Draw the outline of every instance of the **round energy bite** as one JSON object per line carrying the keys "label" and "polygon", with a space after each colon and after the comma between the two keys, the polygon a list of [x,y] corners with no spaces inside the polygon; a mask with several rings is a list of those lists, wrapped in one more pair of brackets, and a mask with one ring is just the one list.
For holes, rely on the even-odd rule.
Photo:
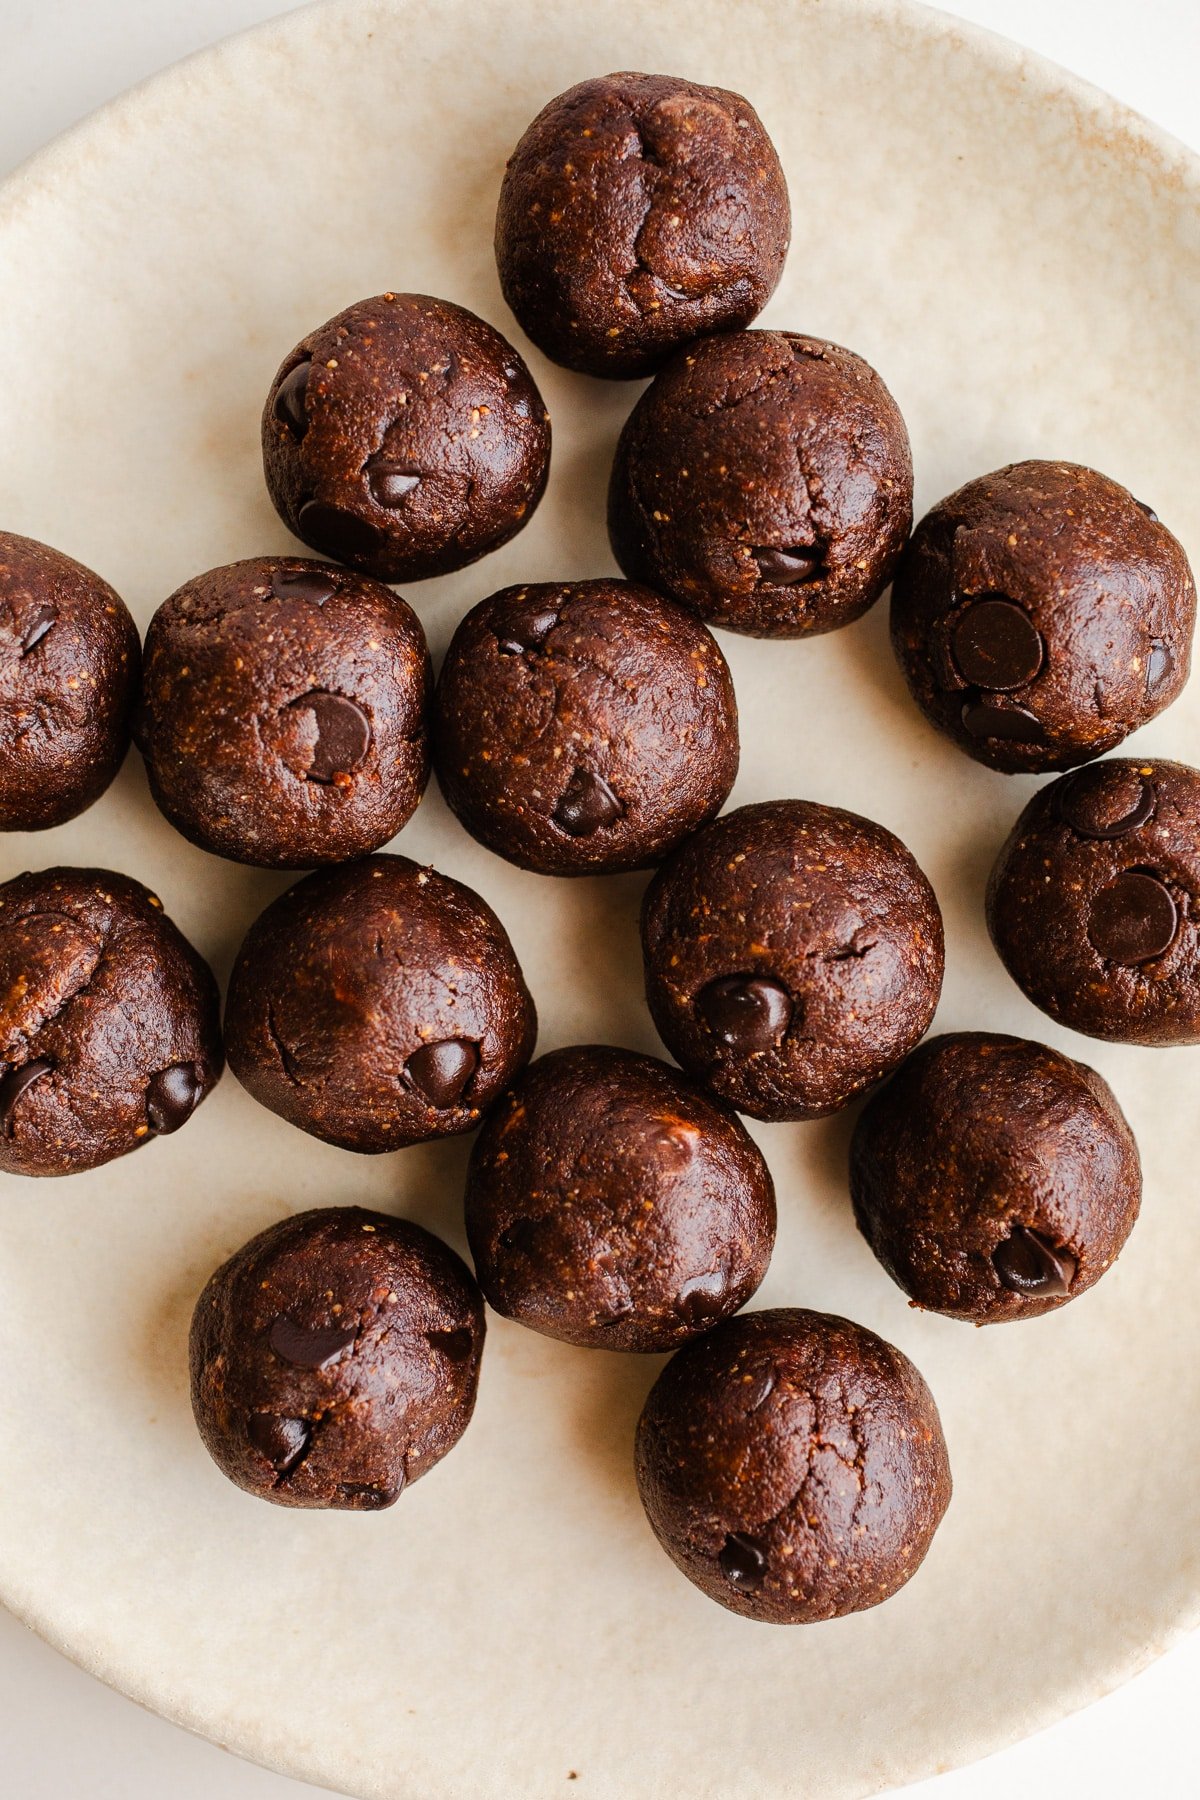
{"label": "round energy bite", "polygon": [[240,862],[283,868],[304,867],[361,855],[390,840],[410,818],[424,790],[429,764],[426,723],[431,671],[422,628],[408,604],[378,582],[324,563],[287,557],[254,558],[210,571],[185,584],[158,609],[147,632],[138,735],[153,795],[162,812],[192,843]]}
{"label": "round energy bite", "polygon": [[1180,763],[1114,758],[1064,776],[1042,788],[1023,810],[992,871],[987,894],[987,919],[994,945],[1010,974],[1033,1003],[1064,1025],[1096,1038],[1151,1045],[1200,1043],[1200,772]]}
{"label": "round energy bite", "polygon": [[943,927],[934,892],[908,850],[884,827],[842,810],[801,801],[777,801],[744,807],[724,816],[687,841],[660,870],[648,888],[642,911],[642,940],[649,1011],[666,1045],[687,1072],[743,1112],[765,1120],[814,1118],[837,1110],[895,1066],[927,1031],[938,1002],[944,966]]}
{"label": "round energy bite", "polygon": [[265,1500],[293,1507],[376,1510],[387,1507],[456,1445],[473,1413],[485,1332],[482,1298],[464,1263],[439,1238],[410,1222],[351,1206],[307,1211],[275,1224],[251,1239],[212,1276],[196,1304],[190,1332],[191,1393],[195,1419],[208,1452],[230,1481]]}
{"label": "round energy bite", "polygon": [[977,761],[1006,772],[1064,769],[1103,754],[1168,706],[1180,693],[1188,677],[1196,607],[1195,584],[1182,547],[1151,510],[1120,485],[1091,469],[1070,463],[1025,461],[970,482],[936,506],[918,525],[897,572],[891,611],[892,642],[911,691],[926,718]]}
{"label": "round energy bite", "polygon": [[503,295],[527,334],[554,362],[602,377],[638,377],[655,369],[676,347],[704,334],[744,326],[761,310],[780,279],[790,237],[790,212],[786,183],[776,152],[755,110],[738,94],[668,76],[624,72],[584,81],[550,101],[527,128],[506,167],[497,212],[495,247]]}
{"label": "round energy bite", "polygon": [[996,1034],[960,1032],[922,1044],[867,1105],[856,1126],[851,1147],[850,1186],[858,1226],[884,1267],[918,1306],[982,1324],[1029,1318],[1057,1309],[1095,1284],[1117,1257],[1138,1217],[1142,1174],[1135,1140],[1110,1088],[1096,1072],[1038,1043]]}
{"label": "round energy bite", "polygon": [[736,779],[739,749],[736,701],[729,669],[712,635],[692,614],[648,589],[614,579],[508,588],[477,605],[458,626],[441,671],[435,713],[435,747],[439,781],[451,807],[471,834],[503,857],[535,873],[565,875],[611,872],[647,866],[720,810]]}
{"label": "round energy bite", "polygon": [[606,1046],[580,1046],[551,1053],[529,1067],[487,1121],[473,1148],[466,1191],[467,1234],[483,1292],[495,1310],[547,1335],[583,1346],[626,1351],[662,1351],[676,1348],[743,1306],[765,1276],[774,1242],[776,1218],[773,1182],[763,1156],[731,1110],[704,1095],[665,1064],[653,1058]]}
{"label": "round energy bite", "polygon": [[180,1128],[215,1085],[222,1070],[218,990],[207,965],[162,911],[160,901],[139,883],[123,875],[96,869],[55,868],[18,876],[0,886],[0,1171],[47,1177],[89,1170]]}
{"label": "round energy bite", "polygon": [[386,582],[422,579],[459,569],[506,542],[527,523],[544,490],[549,467],[550,426],[541,397],[519,354],[491,326],[461,307],[424,295],[388,293],[351,306],[302,340],[281,366],[267,398],[262,424],[264,467],[272,502],[288,527],[311,548]]}
{"label": "round energy bite", "polygon": [[844,1319],[800,1309],[775,1309],[728,1319],[672,1358],[652,1388],[637,1428],[635,1462],[641,1499],[658,1541],[683,1573],[711,1598],[743,1616],[772,1623],[808,1623],[861,1611],[890,1597],[910,1579],[924,1558],[951,1497],[951,1474],[937,1409],[923,1378],[906,1356],[866,1329]]}
{"label": "round energy bite", "polygon": [[225,1014],[226,1051],[235,1076],[260,1103],[316,1137],[350,1150],[376,1153],[472,1129],[532,1053],[537,1017],[509,939],[496,915],[472,889],[399,856],[377,855],[306,877],[273,902],[250,928],[234,965]]}
{"label": "round energy bite", "polygon": [[759,637],[800,637],[840,628],[868,610],[890,581],[911,526],[913,479],[907,430],[895,402],[875,371],[863,359],[836,345],[790,332],[757,330],[710,338],[679,353],[638,401],[619,439],[608,495],[608,529],[615,557],[627,576],[665,590],[715,624]]}
{"label": "round energy bite", "polygon": [[125,756],[138,677],[140,642],[134,622],[117,593],[90,570],[60,552],[31,539],[0,530],[0,830],[39,830],[64,823],[92,804],[112,782]]}

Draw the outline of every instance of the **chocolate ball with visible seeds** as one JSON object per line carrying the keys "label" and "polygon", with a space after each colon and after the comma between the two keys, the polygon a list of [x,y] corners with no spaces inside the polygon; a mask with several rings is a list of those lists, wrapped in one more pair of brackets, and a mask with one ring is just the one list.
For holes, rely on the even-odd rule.
{"label": "chocolate ball with visible seeds", "polygon": [[305,877],[272,903],[251,927],[235,961],[225,1014],[226,1047],[232,1071],[259,1103],[318,1138],[356,1152],[377,1153],[472,1129],[533,1052],[537,1015],[507,934],[493,911],[468,887],[397,855],[377,855]]}
{"label": "chocolate ball with visible seeds", "polygon": [[289,529],[316,551],[383,581],[417,580],[458,570],[509,540],[527,523],[543,493],[549,468],[550,426],[541,397],[521,357],[495,329],[464,308],[425,295],[388,293],[351,306],[302,340],[285,360],[272,385],[262,419],[263,464],[272,501]]}
{"label": "chocolate ball with visible seeds", "polygon": [[927,1031],[939,998],[944,962],[943,927],[935,894],[911,855],[894,835],[878,824],[835,808],[799,801],[776,801],[740,808],[699,831],[665,863],[647,889],[642,916],[642,940],[649,1011],[667,1047],[690,1075],[742,1111],[767,1120],[814,1118],[837,1110],[899,1063]]}
{"label": "chocolate ball with visible seeds", "polygon": [[1200,772],[1178,762],[1113,758],[1066,775],[1042,788],[1023,810],[993,869],[987,893],[987,917],[992,940],[1006,968],[1031,1001],[1060,1023],[1098,1039],[1151,1045],[1200,1044]]}
{"label": "chocolate ball with visible seeds", "polygon": [[528,127],[507,164],[497,212],[495,247],[503,295],[529,337],[553,360],[584,373],[613,378],[641,376],[654,370],[676,347],[706,333],[744,326],[762,309],[778,282],[788,247],[791,220],[786,182],[775,150],[755,110],[738,94],[668,76],[624,72],[584,81],[551,100]]}
{"label": "chocolate ball with visible seeds", "polygon": [[838,629],[869,609],[891,580],[912,520],[912,466],[907,433],[896,403],[875,371],[863,359],[833,344],[789,332],[757,330],[714,337],[680,352],[639,400],[621,434],[610,480],[607,523],[614,553],[626,576],[656,586],[719,626],[761,637],[797,637]]}
{"label": "chocolate ball with visible seeds", "polygon": [[62,824],[94,803],[114,779],[126,754],[138,678],[140,643],[136,627],[122,600],[100,577],[68,556],[34,540],[0,530],[0,830],[39,830]]}
{"label": "chocolate ball with visible seeds", "polygon": [[1082,465],[1028,460],[970,482],[932,509],[917,527],[895,579],[891,617],[892,641],[909,687],[925,716],[973,759],[1004,772],[1067,769],[1109,751],[1177,699],[1188,677],[1196,609],[1195,584],[1182,547],[1152,511],[1116,482]]}
{"label": "chocolate ball with visible seeds", "polygon": [[543,1333],[581,1346],[643,1352],[672,1350],[745,1305],[765,1275],[775,1239],[774,1187],[764,1158],[734,1113],[654,1058],[607,1046],[579,1046],[551,1053],[530,1066],[490,1116],[473,1148],[466,1191],[467,1233],[482,1289],[495,1310]]}
{"label": "chocolate ball with visible seeds", "polygon": [[981,1324],[1030,1318],[1057,1309],[1095,1284],[1117,1258],[1138,1216],[1141,1196],[1140,1161],[1133,1136],[1109,1086],[1095,1071],[1039,1043],[988,1033],[958,1033],[934,1039],[919,1047],[867,1105],[854,1129],[849,1182],[858,1226],[885,1268],[918,1306]]}
{"label": "chocolate ball with visible seeds", "polygon": [[328,564],[296,558],[254,558],[209,571],[184,585],[157,610],[147,633],[138,734],[154,799],[166,817],[190,840],[213,853],[260,866],[294,868],[347,859],[376,849],[402,829],[420,800],[428,775],[427,712],[431,671],[423,631],[410,607],[381,583]]}
{"label": "chocolate ball with visible seeds", "polygon": [[802,1309],[776,1309],[731,1318],[676,1354],[651,1389],[636,1432],[636,1474],[643,1504],[658,1541],[683,1573],[708,1596],[743,1616],[771,1623],[809,1623],[861,1611],[890,1597],[913,1576],[926,1554],[951,1498],[950,1468],[937,1409],[922,1376],[903,1354],[873,1333],[847,1320]]}
{"label": "chocolate ball with visible seeds", "polygon": [[435,752],[439,778],[446,800],[471,834],[506,859],[538,873],[570,876],[646,867],[720,810],[736,779],[739,747],[736,703],[729,669],[714,638],[692,614],[648,589],[612,579],[511,587],[476,605],[458,627],[441,670],[435,712]]}
{"label": "chocolate ball with visible seeds", "polygon": [[207,965],[163,912],[159,899],[125,875],[97,869],[54,868],[18,876],[0,886],[0,1171],[33,1176],[65,1175],[89,1170],[180,1128],[216,1084],[222,1069],[218,989]]}
{"label": "chocolate ball with visible seeds", "polygon": [[451,1450],[465,1431],[474,1407],[486,1325],[481,1296],[465,1265],[440,1239],[412,1223],[350,1206],[302,1212],[259,1233],[214,1273],[196,1304],[189,1337],[193,1413],[206,1448],[226,1477],[250,1493],[283,1506],[376,1511],[385,1508]]}

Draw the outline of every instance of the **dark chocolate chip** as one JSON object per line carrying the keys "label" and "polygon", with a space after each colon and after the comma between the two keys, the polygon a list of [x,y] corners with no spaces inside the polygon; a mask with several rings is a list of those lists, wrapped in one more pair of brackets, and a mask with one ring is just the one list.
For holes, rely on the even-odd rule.
{"label": "dark chocolate chip", "polygon": [[997,739],[1034,743],[1042,741],[1044,734],[1041,721],[1028,709],[1015,706],[1000,706],[985,696],[975,700],[967,700],[962,709],[962,724],[969,734],[977,739]]}
{"label": "dark chocolate chip", "polygon": [[757,1382],[751,1385],[748,1391],[747,1405],[750,1411],[756,1411],[763,1405],[774,1391],[776,1384],[776,1376],[774,1370],[767,1370]]}
{"label": "dark chocolate chip", "polygon": [[6,1138],[13,1138],[15,1125],[14,1114],[16,1107],[26,1090],[42,1077],[51,1072],[54,1066],[49,1060],[33,1059],[10,1070],[0,1078],[0,1132]]}
{"label": "dark chocolate chip", "polygon": [[751,554],[757,564],[760,580],[770,585],[788,587],[819,578],[823,572],[823,555],[820,546],[815,545],[784,548],[769,546],[752,548]]}
{"label": "dark chocolate chip", "polygon": [[463,1362],[469,1359],[472,1353],[474,1342],[473,1334],[468,1327],[432,1331],[427,1334],[428,1340],[432,1347],[444,1355],[453,1362]]}
{"label": "dark chocolate chip", "polygon": [[761,1586],[766,1575],[767,1557],[764,1546],[751,1536],[741,1533],[728,1533],[718,1557],[718,1562],[725,1577],[730,1585],[743,1591],[753,1591]]}
{"label": "dark chocolate chip", "polygon": [[357,1326],[304,1327],[281,1315],[271,1325],[268,1339],[271,1349],[282,1359],[298,1367],[321,1370],[335,1362],[356,1342]]}
{"label": "dark chocolate chip", "polygon": [[371,727],[366,715],[355,702],[342,695],[321,690],[314,690],[289,703],[290,708],[312,711],[318,732],[305,778],[324,784],[333,783],[339,774],[349,774],[364,761],[370,750],[372,739]]}
{"label": "dark chocolate chip", "polygon": [[529,1254],[533,1251],[537,1238],[537,1222],[527,1216],[520,1216],[499,1233],[499,1242],[502,1248],[521,1254]]}
{"label": "dark chocolate chip", "polygon": [[272,573],[272,596],[278,600],[297,599],[321,606],[337,593],[337,584],[329,576],[311,569],[278,569]]}
{"label": "dark chocolate chip", "polygon": [[315,499],[304,503],[299,512],[297,522],[300,536],[307,542],[339,561],[348,563],[372,557],[379,547],[380,535],[375,526],[343,508]]}
{"label": "dark chocolate chip", "polygon": [[717,1270],[692,1277],[682,1283],[676,1296],[675,1307],[687,1323],[695,1325],[718,1318],[724,1310],[728,1289],[725,1272]]}
{"label": "dark chocolate chip", "polygon": [[422,478],[420,473],[399,462],[382,457],[375,457],[367,464],[366,473],[368,490],[377,504],[387,509],[393,509],[401,505],[408,494],[418,486]]}
{"label": "dark chocolate chip", "polygon": [[1116,839],[1141,827],[1153,816],[1157,799],[1155,787],[1143,774],[1127,770],[1117,771],[1102,763],[1075,773],[1063,783],[1058,796],[1058,812],[1062,821],[1081,836],[1103,840]]}
{"label": "dark chocolate chip", "polygon": [[479,1066],[480,1056],[477,1045],[467,1040],[449,1039],[424,1045],[410,1056],[405,1065],[404,1076],[409,1086],[415,1089],[435,1108],[448,1108],[460,1104],[466,1089]]}
{"label": "dark chocolate chip", "polygon": [[1021,1224],[1016,1224],[1010,1236],[993,1251],[992,1260],[1001,1284],[1014,1292],[1041,1297],[1066,1295],[1076,1272],[1076,1259],[1067,1249],[1054,1246],[1046,1236]]}
{"label": "dark chocolate chip", "polygon": [[577,768],[553,810],[552,819],[561,830],[574,837],[587,837],[613,824],[624,813],[624,805],[603,778],[589,770]]}
{"label": "dark chocolate chip", "polygon": [[26,624],[21,641],[21,655],[26,655],[43,640],[57,621],[58,615],[56,608],[47,604],[41,604],[36,607]]}
{"label": "dark chocolate chip", "polygon": [[1178,911],[1173,897],[1161,879],[1151,871],[1126,870],[1094,896],[1088,921],[1088,935],[1094,947],[1106,960],[1132,967],[1162,955],[1172,944],[1178,925]]}
{"label": "dark chocolate chip", "polygon": [[1168,647],[1162,640],[1153,639],[1147,656],[1146,673],[1146,689],[1148,694],[1152,695],[1162,687],[1174,669],[1173,657]]}
{"label": "dark chocolate chip", "polygon": [[277,420],[286,425],[297,440],[302,439],[307,431],[308,423],[305,401],[312,365],[306,360],[296,365],[280,382],[276,391],[273,410]]}
{"label": "dark chocolate chip", "polygon": [[989,596],[973,601],[955,623],[951,638],[951,652],[956,668],[966,682],[989,692],[1010,691],[1024,686],[1036,676],[1042,666],[1045,652],[1042,637],[1023,608],[1002,597]]}
{"label": "dark chocolate chip", "polygon": [[697,998],[696,1007],[708,1027],[724,1046],[747,1055],[759,1054],[775,1048],[781,1043],[793,1018],[795,1002],[785,986],[773,978],[746,974],[720,978],[708,984]]}
{"label": "dark chocolate chip", "polygon": [[1151,522],[1159,522],[1159,515],[1147,504],[1139,500],[1135,499],[1135,503],[1139,508]]}
{"label": "dark chocolate chip", "polygon": [[260,1412],[251,1414],[248,1423],[248,1435],[251,1442],[271,1463],[280,1475],[288,1474],[300,1463],[311,1442],[311,1428],[306,1420]]}
{"label": "dark chocolate chip", "polygon": [[558,614],[550,610],[543,610],[507,620],[497,633],[498,644],[501,654],[512,656],[524,654],[541,648],[549,634],[558,622]]}
{"label": "dark chocolate chip", "polygon": [[146,1118],[152,1131],[158,1135],[166,1135],[178,1130],[190,1116],[201,1098],[202,1090],[198,1069],[195,1064],[188,1062],[172,1065],[157,1072],[150,1078],[145,1097]]}
{"label": "dark chocolate chip", "polygon": [[402,1472],[393,1488],[382,1488],[371,1484],[349,1483],[339,1483],[336,1489],[337,1497],[352,1510],[380,1510],[393,1504],[398,1498],[404,1486],[404,1477]]}

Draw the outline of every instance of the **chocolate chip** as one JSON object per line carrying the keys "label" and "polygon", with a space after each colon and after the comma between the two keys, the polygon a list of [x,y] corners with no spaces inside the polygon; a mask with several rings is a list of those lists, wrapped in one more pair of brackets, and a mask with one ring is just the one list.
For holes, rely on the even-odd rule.
{"label": "chocolate chip", "polygon": [[747,1400],[748,1410],[756,1411],[764,1404],[774,1391],[776,1384],[776,1376],[774,1370],[768,1369],[750,1389]]}
{"label": "chocolate chip", "polygon": [[27,1089],[43,1076],[52,1071],[54,1065],[49,1061],[42,1059],[33,1059],[18,1067],[10,1070],[0,1078],[0,1134],[9,1139],[13,1138],[15,1125],[14,1114],[16,1106]]}
{"label": "chocolate chip", "polygon": [[558,614],[550,610],[542,610],[506,621],[497,634],[498,646],[501,654],[512,656],[520,655],[541,648],[549,634],[558,622]]}
{"label": "chocolate chip", "polygon": [[1103,840],[1116,839],[1141,827],[1154,815],[1157,798],[1153,783],[1137,771],[1113,768],[1102,763],[1075,773],[1063,783],[1058,794],[1058,812],[1062,821],[1081,836]]}
{"label": "chocolate chip", "polygon": [[309,543],[339,561],[349,563],[374,556],[378,548],[380,535],[375,526],[343,508],[318,500],[308,500],[300,509],[297,520],[300,535]]}
{"label": "chocolate chip", "polygon": [[1151,522],[1159,522],[1159,515],[1147,504],[1139,500],[1135,499],[1135,503],[1139,508]]}
{"label": "chocolate chip", "polygon": [[728,1533],[718,1557],[719,1566],[730,1585],[743,1591],[753,1591],[761,1586],[766,1574],[767,1558],[764,1546],[751,1536],[741,1533]]}
{"label": "chocolate chip", "polygon": [[1088,922],[1088,936],[1095,949],[1107,960],[1130,967],[1163,955],[1173,941],[1178,925],[1178,913],[1174,899],[1161,879],[1151,871],[1129,870],[1119,875],[1094,896]]}
{"label": "chocolate chip", "polygon": [[971,603],[955,623],[951,637],[951,652],[956,668],[965,681],[989,692],[1014,690],[1032,681],[1042,666],[1046,649],[1040,634],[1023,608],[1001,596],[986,596]]}
{"label": "chocolate chip", "polygon": [[467,1040],[448,1039],[424,1045],[410,1056],[405,1064],[404,1077],[410,1087],[415,1088],[433,1107],[446,1108],[458,1105],[479,1065],[480,1057],[477,1045]]}
{"label": "chocolate chip", "polygon": [[307,431],[308,423],[305,401],[312,366],[307,360],[298,364],[282,378],[276,391],[273,411],[277,420],[287,426],[297,440],[302,439]]}
{"label": "chocolate chip", "polygon": [[307,1421],[298,1418],[264,1413],[252,1413],[249,1418],[247,1430],[250,1441],[271,1463],[280,1475],[288,1474],[299,1464],[308,1449],[311,1439],[311,1429]]}
{"label": "chocolate chip", "polygon": [[553,810],[552,819],[561,830],[575,837],[587,837],[613,824],[624,813],[624,806],[607,782],[594,772],[578,767]]}
{"label": "chocolate chip", "polygon": [[52,605],[40,604],[34,610],[25,626],[21,641],[21,655],[26,655],[43,640],[57,621],[58,617],[57,611]]}
{"label": "chocolate chip", "polygon": [[382,508],[393,509],[401,505],[408,494],[418,486],[422,478],[420,473],[399,462],[381,457],[375,457],[367,465],[366,472],[368,489],[372,497]]}
{"label": "chocolate chip", "polygon": [[1174,664],[1170,650],[1162,640],[1153,639],[1147,656],[1146,673],[1146,689],[1148,694],[1153,694],[1162,687],[1173,670]]}
{"label": "chocolate chip", "polygon": [[696,1001],[697,1010],[715,1036],[726,1047],[747,1055],[761,1054],[778,1046],[789,1028],[795,1009],[795,1002],[785,986],[773,978],[748,975],[735,975],[714,980],[702,990]]}
{"label": "chocolate chip", "polygon": [[371,749],[372,736],[370,724],[365,713],[355,702],[342,695],[321,690],[314,690],[289,703],[290,709],[304,709],[312,712],[318,732],[305,778],[324,784],[333,783],[339,774],[348,774],[363,762]]}
{"label": "chocolate chip", "polygon": [[1044,734],[1041,722],[1030,710],[1021,707],[997,705],[986,697],[964,703],[961,716],[963,725],[970,735],[978,739],[997,739],[1034,743],[1042,741]]}
{"label": "chocolate chip", "polygon": [[356,1342],[357,1326],[305,1327],[281,1315],[271,1325],[268,1337],[270,1348],[282,1359],[300,1368],[322,1369],[337,1361]]}
{"label": "chocolate chip", "polygon": [[453,1362],[459,1363],[468,1360],[472,1353],[474,1342],[473,1334],[468,1327],[432,1331],[427,1334],[428,1340],[432,1347],[444,1355]]}
{"label": "chocolate chip", "polygon": [[522,1254],[531,1254],[535,1246],[537,1237],[537,1222],[526,1216],[520,1216],[500,1232],[498,1241],[502,1248]]}
{"label": "chocolate chip", "polygon": [[179,1129],[195,1109],[203,1091],[196,1064],[186,1062],[169,1066],[152,1075],[146,1090],[145,1103],[146,1117],[152,1131],[158,1135],[167,1135]]}
{"label": "chocolate chip", "polygon": [[822,549],[815,546],[784,548],[769,546],[752,548],[751,554],[757,564],[760,580],[772,586],[788,587],[819,578],[824,571]]}
{"label": "chocolate chip", "polygon": [[724,1309],[728,1291],[725,1272],[718,1270],[691,1277],[680,1285],[675,1301],[676,1309],[689,1324],[700,1324],[720,1317]]}
{"label": "chocolate chip", "polygon": [[991,1258],[1002,1286],[1016,1292],[1041,1297],[1066,1295],[1076,1272],[1077,1261],[1069,1250],[1055,1246],[1045,1235],[1018,1223],[1007,1239],[997,1246]]}
{"label": "chocolate chip", "polygon": [[383,1488],[371,1484],[349,1483],[339,1483],[335,1491],[340,1501],[353,1510],[380,1510],[389,1506],[397,1500],[404,1487],[404,1477],[401,1471],[395,1487]]}
{"label": "chocolate chip", "polygon": [[321,606],[338,592],[337,585],[329,576],[310,569],[278,569],[273,572],[271,580],[273,598],[280,600],[297,599]]}

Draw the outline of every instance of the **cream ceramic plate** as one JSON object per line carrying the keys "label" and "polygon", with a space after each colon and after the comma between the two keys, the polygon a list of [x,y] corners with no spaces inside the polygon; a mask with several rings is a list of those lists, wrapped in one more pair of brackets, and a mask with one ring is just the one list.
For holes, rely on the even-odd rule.
{"label": "cream ceramic plate", "polygon": [[[1200,1326],[1196,1321],[1200,1053],[1095,1047],[1050,1027],[1007,982],[980,918],[984,874],[1030,784],[980,770],[925,729],[900,686],[880,608],[853,628],[809,644],[722,639],[739,686],[745,738],[736,802],[794,794],[861,809],[899,831],[934,879],[948,918],[949,964],[941,1027],[987,1026],[1041,1036],[1096,1062],[1125,1103],[1146,1159],[1146,1213],[1125,1256],[1096,1292],[1056,1318],[987,1333],[909,1311],[853,1229],[844,1188],[848,1120],[757,1129],[780,1185],[780,1246],[759,1299],[842,1310],[899,1343],[922,1367],[940,1402],[957,1481],[954,1504],[918,1579],[880,1611],[812,1629],[764,1628],[720,1611],[682,1580],[652,1541],[631,1481],[631,1428],[658,1362],[563,1348],[493,1319],[475,1423],[451,1458],[383,1516],[286,1513],[245,1497],[220,1478],[195,1437],[186,1395],[185,1330],[200,1283],[244,1238],[290,1209],[348,1200],[404,1211],[459,1243],[465,1141],[362,1160],[313,1142],[254,1105],[229,1076],[186,1130],[109,1169],[65,1182],[6,1182],[0,1232],[0,1595],[85,1667],[164,1714],[273,1767],[386,1800],[535,1800],[565,1794],[731,1800],[860,1795],[979,1755],[1089,1700],[1133,1672],[1200,1613]],[[1091,461],[1132,486],[1200,553],[1197,164],[1111,103],[1013,48],[912,7],[839,0],[675,0],[648,6],[351,0],[296,14],[175,69],[55,144],[0,193],[0,523],[56,544],[106,574],[145,620],[171,588],[213,563],[292,546],[266,500],[258,460],[258,408],[279,358],[305,330],[352,300],[395,286],[452,297],[515,333],[497,288],[490,229],[503,156],[543,100],[584,75],[634,66],[720,82],[749,94],[779,146],[792,188],[795,246],[765,321],[830,336],[861,351],[885,374],[913,431],[920,510],[967,477],[1029,454]],[[636,877],[563,884],[517,873],[467,839],[432,791],[400,844],[481,889],[508,923],[541,1008],[543,1049],[582,1038],[657,1048],[640,996]],[[529,529],[487,563],[410,591],[439,654],[463,609],[504,582],[609,572],[601,496],[614,438],[637,388],[571,377],[532,355],[556,428],[552,486]],[[58,861],[106,863],[147,880],[224,976],[244,927],[285,881],[204,857],[158,818],[135,755],[103,802],[66,829],[0,844],[0,876]],[[1200,761],[1200,682],[1138,746]]]}

